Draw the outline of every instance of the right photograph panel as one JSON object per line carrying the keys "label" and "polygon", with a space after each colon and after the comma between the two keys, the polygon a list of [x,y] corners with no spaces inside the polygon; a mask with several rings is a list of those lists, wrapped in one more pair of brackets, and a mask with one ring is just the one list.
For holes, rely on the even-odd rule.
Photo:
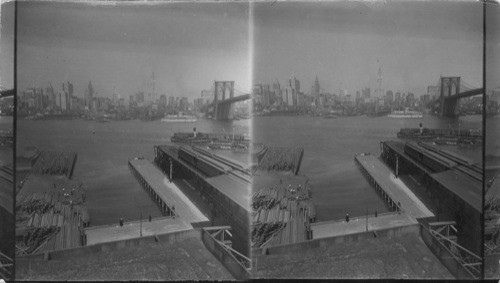
{"label": "right photograph panel", "polygon": [[253,130],[256,152],[253,172],[252,221],[252,277],[257,278],[414,278],[419,279],[482,278],[482,225],[483,147],[483,7],[481,3],[413,2],[404,3],[292,2],[254,3]]}
{"label": "right photograph panel", "polygon": [[499,64],[500,60],[500,22],[499,18],[500,12],[499,4],[486,4],[485,16],[486,28],[485,32],[486,48],[485,58],[486,80],[486,129],[485,152],[485,205],[484,209],[485,221],[484,262],[485,266],[484,271],[485,278],[499,278],[500,274],[500,183],[497,179],[500,169],[500,139],[497,137],[500,132],[499,106],[500,96],[500,68]]}

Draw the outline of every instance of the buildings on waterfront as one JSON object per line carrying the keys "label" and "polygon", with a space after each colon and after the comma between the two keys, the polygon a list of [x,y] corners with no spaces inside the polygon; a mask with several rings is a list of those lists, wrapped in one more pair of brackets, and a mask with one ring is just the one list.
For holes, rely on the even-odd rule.
{"label": "buildings on waterfront", "polygon": [[69,81],[65,81],[57,89],[49,82],[45,89],[41,87],[32,87],[19,92],[18,95],[18,116],[22,117],[25,116],[39,117],[51,115],[52,116],[62,116],[85,117],[89,118],[103,116],[109,116],[119,119],[124,119],[139,118],[150,115],[174,114],[181,112],[192,114],[197,114],[204,105],[211,102],[209,93],[202,92],[202,97],[196,99],[191,103],[187,97],[177,97],[160,94],[156,91],[145,93],[143,90],[127,96],[114,92],[111,97],[99,95],[95,89],[91,81],[89,81],[84,91],[79,93]]}
{"label": "buildings on waterfront", "polygon": [[[350,116],[367,114],[368,115],[386,113],[395,110],[401,110],[405,109],[421,111],[432,111],[431,105],[439,96],[439,86],[429,86],[427,93],[416,95],[411,92],[405,92],[389,90],[384,92],[381,88],[381,79],[378,79],[379,87],[374,91],[369,87],[357,90],[351,92],[346,88],[339,89],[338,93],[330,93],[321,88],[320,79],[316,76],[308,93],[302,92],[300,86],[300,80],[293,75],[287,81],[284,88],[277,79],[271,84],[254,83],[252,90],[253,104],[255,113],[267,113],[275,111],[293,111],[313,113],[327,112]],[[481,96],[462,99],[460,102],[460,112],[464,114],[475,114],[480,113],[481,103]],[[494,107],[494,102],[491,102],[491,108],[498,109],[498,106]]]}

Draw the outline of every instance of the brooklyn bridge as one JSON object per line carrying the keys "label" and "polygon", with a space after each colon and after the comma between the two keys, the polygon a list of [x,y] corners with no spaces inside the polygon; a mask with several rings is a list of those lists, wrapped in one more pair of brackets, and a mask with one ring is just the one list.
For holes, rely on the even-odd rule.
{"label": "brooklyn bridge", "polygon": [[[250,99],[250,94],[246,93],[235,88],[235,81],[215,81],[212,90],[213,98],[213,102],[209,104],[201,109],[206,113],[207,117],[211,117],[215,120],[229,120],[233,119],[233,110],[235,103],[244,101]],[[237,96],[234,96],[236,92]]]}
{"label": "brooklyn bridge", "polygon": [[474,87],[467,83],[459,77],[441,77],[438,83],[439,92],[439,96],[433,103],[433,107],[435,111],[437,111],[440,116],[450,117],[454,117],[458,116],[459,112],[459,100],[468,97],[476,96],[484,93],[484,89],[480,88]]}

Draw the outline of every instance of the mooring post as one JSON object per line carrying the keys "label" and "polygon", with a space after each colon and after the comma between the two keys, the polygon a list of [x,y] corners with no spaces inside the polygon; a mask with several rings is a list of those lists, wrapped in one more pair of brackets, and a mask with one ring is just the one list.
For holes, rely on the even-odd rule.
{"label": "mooring post", "polygon": [[142,237],[142,211],[140,214],[140,237]]}
{"label": "mooring post", "polygon": [[169,171],[170,182],[172,182],[172,167],[173,163],[171,158],[169,158],[169,166],[170,164],[169,169],[170,173]]}
{"label": "mooring post", "polygon": [[366,209],[366,231],[368,231],[368,209]]}
{"label": "mooring post", "polygon": [[395,177],[398,178],[399,168],[399,158],[396,154],[396,166]]}

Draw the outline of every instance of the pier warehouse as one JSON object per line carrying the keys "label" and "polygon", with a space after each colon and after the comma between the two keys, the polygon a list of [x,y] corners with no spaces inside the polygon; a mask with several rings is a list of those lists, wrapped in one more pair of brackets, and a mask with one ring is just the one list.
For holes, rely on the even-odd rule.
{"label": "pier warehouse", "polygon": [[250,210],[250,175],[248,170],[245,165],[238,162],[209,152],[199,148],[174,145],[161,145],[155,147],[155,162],[158,167],[163,170],[170,180],[187,179],[195,183],[195,188],[202,196],[213,208],[215,213],[223,216],[227,223],[232,227],[233,237],[233,247],[244,255],[248,255],[249,251],[248,236],[250,232],[249,226]]}
{"label": "pier warehouse", "polygon": [[482,192],[482,168],[471,161],[450,152],[438,149],[425,143],[386,141],[380,143],[382,151],[381,158],[394,171],[396,176],[410,175],[420,182],[420,194],[427,195],[437,209],[436,214],[437,221],[455,221],[457,225],[457,243],[476,254],[481,254],[481,234]]}

